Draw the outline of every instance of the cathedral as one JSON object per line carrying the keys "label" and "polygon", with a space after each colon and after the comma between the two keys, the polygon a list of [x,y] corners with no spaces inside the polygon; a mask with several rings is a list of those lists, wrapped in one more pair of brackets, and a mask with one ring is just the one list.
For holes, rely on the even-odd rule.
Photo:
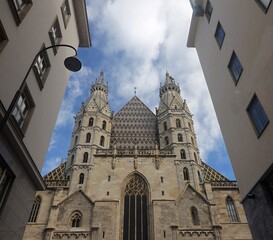
{"label": "cathedral", "polygon": [[227,240],[235,239],[240,240],[252,239],[244,211],[240,201],[240,193],[236,182],[228,179],[202,161],[199,153],[192,115],[187,105],[186,100],[181,97],[180,88],[171,75],[166,73],[165,83],[160,86],[159,92],[160,102],[154,114],[136,95],[120,110],[115,115],[111,110],[108,100],[108,86],[105,82],[103,72],[92,84],[90,95],[82,105],[75,117],[75,123],[67,159],[43,178],[48,188],[44,191],[37,191],[23,239],[28,240],[78,239],[95,240]]}

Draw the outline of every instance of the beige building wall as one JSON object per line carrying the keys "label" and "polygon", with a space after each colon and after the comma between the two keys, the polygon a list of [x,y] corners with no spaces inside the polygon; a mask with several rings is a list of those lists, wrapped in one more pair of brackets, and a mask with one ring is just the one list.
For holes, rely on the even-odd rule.
{"label": "beige building wall", "polygon": [[[39,172],[41,169],[54,127],[69,76],[69,72],[63,65],[65,58],[74,55],[74,50],[66,47],[59,47],[56,56],[51,48],[47,51],[50,67],[43,89],[40,88],[33,70],[31,70],[26,81],[26,86],[34,104],[32,111],[31,118],[28,119],[29,123],[26,129],[20,128],[12,115],[9,119],[0,135],[1,170],[6,169],[13,175],[10,183],[4,195],[8,196],[0,200],[1,213],[0,228],[0,239],[20,239],[29,215],[35,191],[45,187]],[[16,1],[7,1],[1,2],[0,15],[1,26],[0,35],[0,72],[1,76],[0,99],[0,119],[2,119],[12,100],[20,86],[36,54],[41,50],[43,45],[47,47],[52,45],[49,34],[53,22],[58,18],[62,37],[59,44],[67,44],[76,48],[81,47],[90,47],[90,38],[85,6],[85,1],[66,0],[70,8],[70,13],[66,27],[62,16],[61,7],[65,0],[49,1],[22,1],[23,5],[19,15],[26,15],[19,21],[14,15]],[[5,34],[6,40],[2,41]],[[1,182],[3,176],[1,172]]]}
{"label": "beige building wall", "polygon": [[[232,164],[239,185],[242,198],[251,224],[257,233],[266,233],[255,237],[258,239],[271,239],[273,235],[271,229],[257,229],[258,224],[266,226],[265,220],[272,222],[272,198],[264,196],[271,192],[269,185],[273,151],[271,146],[272,142],[273,127],[271,122],[273,118],[272,101],[272,92],[273,88],[272,81],[273,71],[271,66],[273,62],[272,38],[273,34],[272,24],[273,14],[273,6],[270,1],[229,0],[225,1],[209,0],[213,8],[210,21],[206,15],[207,0],[202,1],[191,1],[205,11],[205,15],[199,16],[193,14],[188,39],[188,47],[195,47],[197,51],[210,93]],[[270,122],[261,134],[257,134],[254,124],[247,111],[254,94],[258,98]],[[242,66],[243,70],[237,84],[234,80],[228,66],[234,50]],[[218,22],[223,26],[225,35],[221,48],[217,42],[215,35]],[[259,199],[252,199],[262,193],[255,190],[260,184],[264,185],[263,202]],[[259,204],[268,210],[258,212],[259,217],[253,213]],[[267,11],[262,3],[268,5]],[[249,203],[251,207],[245,206]]]}

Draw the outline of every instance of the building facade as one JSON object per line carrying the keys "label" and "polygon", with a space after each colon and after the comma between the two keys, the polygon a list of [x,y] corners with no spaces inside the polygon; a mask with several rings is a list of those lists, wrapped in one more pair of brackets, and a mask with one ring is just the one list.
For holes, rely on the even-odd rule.
{"label": "building facade", "polygon": [[[63,62],[67,57],[75,54],[74,50],[69,47],[62,47],[54,48],[44,51],[35,58],[39,51],[50,46],[58,44],[67,44],[76,48],[81,47],[90,47],[90,37],[86,12],[85,0],[67,0],[45,1],[21,0],[7,0],[1,1],[0,14],[0,84],[0,124],[11,104],[15,106],[11,114],[0,133],[0,239],[21,239],[31,210],[33,199],[36,191],[44,189],[45,185],[40,173],[54,127],[69,75],[69,71],[64,67]],[[13,98],[19,88],[21,91],[18,99],[12,103]],[[26,75],[25,84],[22,84]]]}
{"label": "building facade", "polygon": [[104,81],[104,76],[102,72],[99,77],[91,86],[91,93],[76,115],[67,161],[48,174],[44,178],[47,185],[47,190],[37,192],[27,227],[23,239],[29,240],[52,239],[114,239],[118,240],[149,239],[196,240],[252,239],[240,199],[239,191],[236,182],[231,181],[203,162],[200,158],[192,115],[185,100],[180,96],[180,87],[167,72],[165,82],[159,89],[160,101],[155,114],[135,95],[121,110],[114,115],[110,108],[107,96],[108,88]]}
{"label": "building facade", "polygon": [[273,9],[272,0],[242,0],[238,1],[232,0],[227,1],[207,0],[191,1],[193,13],[188,39],[188,47],[195,47],[199,57],[227,148],[242,196],[242,200],[254,239],[273,239],[273,204],[272,195],[273,191],[272,184],[273,150],[272,145],[273,127],[270,121],[273,117],[272,100],[273,87],[272,83],[273,71],[270,67],[273,63],[273,50],[271,42],[273,35]]}

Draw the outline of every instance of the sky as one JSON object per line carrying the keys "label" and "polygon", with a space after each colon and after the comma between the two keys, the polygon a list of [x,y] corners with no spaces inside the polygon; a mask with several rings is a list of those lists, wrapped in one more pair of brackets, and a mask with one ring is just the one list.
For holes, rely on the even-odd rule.
{"label": "sky", "polygon": [[103,0],[87,0],[87,7],[92,46],[91,48],[82,48],[78,50],[78,55],[83,64],[81,71],[71,74],[52,137],[42,172],[42,176],[66,160],[72,134],[72,129],[74,125],[74,117],[82,104],[89,97],[91,84],[99,75],[102,70],[109,87],[108,99],[112,109],[116,114],[134,95],[134,87],[138,88],[136,95],[153,111],[159,105],[159,91],[160,83],[164,83],[167,70],[180,86],[182,98],[186,100],[193,115],[194,124],[199,149],[202,160],[230,179],[235,179],[221,132],[195,49],[186,47],[187,38],[191,19],[192,11],[189,0]]}

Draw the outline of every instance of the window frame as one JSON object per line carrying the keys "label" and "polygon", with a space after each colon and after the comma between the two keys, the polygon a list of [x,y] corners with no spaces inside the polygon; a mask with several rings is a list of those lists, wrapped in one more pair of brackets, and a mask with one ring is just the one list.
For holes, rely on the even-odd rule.
{"label": "window frame", "polygon": [[[33,65],[33,70],[37,81],[40,89],[41,90],[43,89],[47,78],[51,67],[50,61],[48,56],[47,51],[43,51],[43,52],[39,54],[35,60],[35,62]],[[40,50],[45,49],[45,45],[44,43]],[[44,64],[42,63],[43,68],[41,67],[40,68],[42,62],[44,62]],[[37,60],[41,59],[41,62],[40,62]]]}
{"label": "window frame", "polygon": [[9,40],[8,38],[5,30],[1,20],[0,21],[0,54],[5,47]]}
{"label": "window frame", "polygon": [[[62,34],[60,25],[57,15],[56,17],[53,22],[53,23],[50,28],[48,32],[51,43],[53,46],[61,43],[62,39]],[[55,56],[57,53],[58,47],[54,47],[53,50]],[[57,31],[53,31],[54,27],[56,30]],[[53,36],[56,35],[55,37]]]}
{"label": "window frame", "polygon": [[[213,8],[211,3],[210,0],[208,0],[205,8],[205,12],[204,12],[206,17],[208,21],[209,24],[210,22],[211,17],[213,10]],[[209,8],[210,6],[210,10]]]}
{"label": "window frame", "polygon": [[[233,51],[228,64],[228,68],[231,75],[235,84],[235,86],[237,85],[241,77],[243,71],[243,67],[240,60],[239,59],[236,53],[234,52],[236,51]],[[239,69],[238,74],[236,74],[238,69],[238,67],[242,69]],[[238,75],[237,77],[235,76]],[[234,69],[235,68],[237,69]]]}
{"label": "window frame", "polygon": [[[66,29],[71,16],[71,11],[70,7],[69,2],[68,0],[64,0],[61,6],[61,11],[64,25],[65,29]],[[67,9],[67,14],[65,14],[64,9]]]}
{"label": "window frame", "polygon": [[[23,134],[25,133],[29,124],[35,108],[35,105],[33,99],[27,86],[26,84],[25,86],[21,92],[21,93],[17,101],[11,114],[12,116],[13,121],[15,121],[16,125],[21,130]],[[21,100],[23,94],[24,96],[23,101],[26,102],[27,102],[28,108],[27,112],[25,114],[23,109],[23,112],[22,110],[22,103],[23,102],[19,103]],[[21,116],[22,114],[25,116],[22,116],[19,118],[24,120],[20,123],[18,121],[20,120],[17,120],[15,115],[16,115],[19,113]],[[14,113],[16,110],[17,108],[17,110],[16,114]],[[27,101],[24,100],[26,99]]]}
{"label": "window frame", "polygon": [[39,195],[38,194],[35,198],[33,203],[31,212],[29,217],[28,222],[33,222],[31,223],[35,222],[33,223],[37,222],[37,220],[39,213],[40,208],[42,201],[42,197]]}
{"label": "window frame", "polygon": [[226,207],[230,222],[234,223],[238,223],[240,222],[238,214],[236,208],[235,203],[232,197],[228,196],[226,198]]}
{"label": "window frame", "polygon": [[32,6],[33,5],[32,0],[22,0],[22,3],[24,3],[21,10],[18,10],[16,5],[15,2],[17,0],[8,0],[9,5],[15,20],[17,26],[21,25],[20,24],[23,20]]}
{"label": "window frame", "polygon": [[263,11],[265,14],[266,14],[272,2],[272,0],[269,0],[269,2],[267,6],[261,1],[263,0],[255,0],[256,2]]}
{"label": "window frame", "polygon": [[[6,203],[11,190],[15,179],[16,177],[15,175],[4,159],[0,153],[0,168],[4,169],[4,172],[0,173],[0,195],[0,217]],[[6,176],[7,176],[7,182],[3,182],[5,181],[4,177]],[[3,189],[1,189],[3,185],[4,185]],[[3,190],[3,194],[1,193]],[[4,175],[5,173],[5,176]]]}
{"label": "window frame", "polygon": [[[257,136],[259,138],[262,134],[270,122],[268,117],[264,109],[264,108],[256,94],[254,94],[246,110],[248,114],[250,120]],[[260,123],[262,123],[262,128],[259,128]],[[255,109],[252,109],[252,107],[254,108],[255,105],[256,107]],[[255,110],[255,112],[252,111]]]}
{"label": "window frame", "polygon": [[214,36],[217,43],[219,47],[219,49],[221,49],[225,38],[225,32],[223,27],[221,23],[219,22],[221,21],[218,21],[215,32]]}

